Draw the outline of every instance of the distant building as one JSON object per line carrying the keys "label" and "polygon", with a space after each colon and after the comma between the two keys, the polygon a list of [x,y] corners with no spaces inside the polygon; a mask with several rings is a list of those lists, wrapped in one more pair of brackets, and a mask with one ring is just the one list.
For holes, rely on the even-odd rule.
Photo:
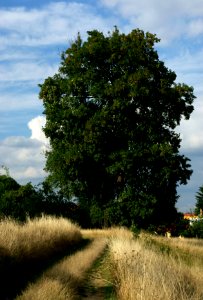
{"label": "distant building", "polygon": [[193,223],[193,222],[198,221],[199,221],[203,218],[200,218],[200,216],[196,215],[193,213],[185,213],[184,215],[184,219],[189,220],[190,225],[194,224]]}

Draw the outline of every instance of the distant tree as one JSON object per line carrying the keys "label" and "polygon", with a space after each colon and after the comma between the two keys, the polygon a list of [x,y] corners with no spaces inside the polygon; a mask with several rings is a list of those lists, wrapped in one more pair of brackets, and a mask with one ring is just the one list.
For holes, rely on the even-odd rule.
{"label": "distant tree", "polygon": [[0,199],[1,197],[5,192],[6,191],[13,190],[17,190],[20,186],[14,179],[9,176],[5,175],[0,175]]}
{"label": "distant tree", "polygon": [[30,183],[23,185],[18,184],[14,179],[5,175],[0,175],[0,217],[11,217],[17,219],[21,221],[25,221],[28,216],[32,218],[38,216],[42,214],[54,215],[66,217],[75,221],[85,226],[85,223],[83,219],[86,214],[84,210],[80,208],[77,204],[70,200],[59,190],[53,188],[46,179],[42,183],[37,186],[34,186]]}
{"label": "distant tree", "polygon": [[190,225],[185,235],[187,237],[194,237],[203,239],[203,218],[202,220],[194,221],[192,225]]}
{"label": "distant tree", "polygon": [[169,221],[175,218],[177,212],[175,206],[178,197],[176,189],[178,185],[187,183],[192,172],[190,168],[189,159],[179,153],[181,138],[175,131],[176,126],[180,124],[182,118],[189,119],[190,115],[193,110],[193,88],[186,85],[176,83],[176,74],[165,67],[164,63],[160,61],[154,46],[159,40],[156,36],[138,29],[128,34],[121,34],[117,28],[106,36],[97,30],[89,31],[87,41],[82,41],[80,35],[62,55],[61,65],[57,74],[46,79],[41,86],[40,97],[43,101],[46,117],[45,134],[50,140],[50,149],[47,153],[46,169],[50,174],[50,180],[69,197],[76,196],[79,200],[80,205],[88,210],[93,224],[124,224],[128,226],[132,224],[137,224],[141,227],[146,227],[151,224]]}
{"label": "distant tree", "polygon": [[39,215],[41,212],[41,199],[31,183],[27,183],[26,185],[19,186],[19,188],[14,190],[15,189],[6,190],[1,197],[0,202],[0,214],[4,216],[10,217],[23,221],[25,220],[27,216],[33,217]]}
{"label": "distant tree", "polygon": [[61,190],[55,189],[52,186],[49,182],[49,181],[45,179],[42,183],[38,185],[37,191],[38,193],[38,197],[40,197],[41,201],[41,212],[45,214],[62,216],[71,219],[80,223],[82,222],[81,217],[81,211],[78,205],[64,195]]}
{"label": "distant tree", "polygon": [[195,213],[199,215],[201,210],[202,212],[203,210],[203,184],[201,187],[200,185],[198,192],[197,191],[195,198],[196,196],[196,200]]}

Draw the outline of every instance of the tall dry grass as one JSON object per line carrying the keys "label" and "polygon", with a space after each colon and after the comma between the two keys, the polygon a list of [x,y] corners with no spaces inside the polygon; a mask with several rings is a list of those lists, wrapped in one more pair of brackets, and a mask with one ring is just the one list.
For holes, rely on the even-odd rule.
{"label": "tall dry grass", "polygon": [[111,238],[119,233],[119,235],[122,231],[122,235],[126,234],[128,236],[133,237],[133,233],[126,229],[121,227],[108,227],[110,228],[98,229],[81,229],[81,234],[82,232],[83,237],[88,238],[93,238],[102,237]]}
{"label": "tall dry grass", "polygon": [[64,253],[71,252],[72,248],[76,247],[82,239],[82,236],[79,227],[70,221],[65,219],[46,216],[41,216],[43,217],[32,220],[28,219],[26,223],[22,224],[10,219],[0,220],[0,278],[1,284],[0,299],[12,299],[26,284],[28,280],[30,280],[44,269],[58,257]]}
{"label": "tall dry grass", "polygon": [[126,238],[127,234],[123,235],[119,234],[111,239],[109,246],[112,262],[112,266],[114,281],[116,288],[118,299],[123,300],[177,300],[198,300],[203,299],[203,283],[202,272],[196,268],[190,268],[180,260],[169,255],[165,255],[159,251],[152,250],[146,247],[144,242],[130,238]]}
{"label": "tall dry grass", "polygon": [[169,254],[175,258],[177,256],[182,262],[183,263],[195,269],[203,271],[203,240],[199,239],[191,238],[166,238],[161,236],[151,235],[143,233],[141,235],[142,242],[143,240],[146,246],[146,247],[155,249],[155,250],[164,252]]}
{"label": "tall dry grass", "polygon": [[76,243],[81,240],[82,236],[81,235],[80,228],[67,219],[47,216],[43,216],[32,220],[29,218],[25,224],[21,224],[13,220],[9,219],[1,220],[0,223],[0,249],[9,255],[9,256],[14,257],[19,260],[27,258],[34,258],[47,256],[53,252],[56,252],[68,245],[72,245]]}
{"label": "tall dry grass", "polygon": [[29,285],[27,288],[16,300],[70,300],[80,299],[78,291],[80,286],[84,284],[85,277],[88,271],[92,266],[95,261],[101,254],[104,250],[106,246],[107,240],[104,238],[100,238],[96,237],[86,248],[75,253],[75,254],[65,258],[60,262],[55,265],[44,273],[42,277],[38,279],[35,283]]}
{"label": "tall dry grass", "polygon": [[155,236],[151,235],[150,238],[152,240],[162,243],[171,247],[177,249],[177,248],[181,250],[189,253],[193,255],[194,257],[194,254],[200,256],[203,260],[203,239],[191,238],[171,238],[167,239],[163,237],[159,236]]}

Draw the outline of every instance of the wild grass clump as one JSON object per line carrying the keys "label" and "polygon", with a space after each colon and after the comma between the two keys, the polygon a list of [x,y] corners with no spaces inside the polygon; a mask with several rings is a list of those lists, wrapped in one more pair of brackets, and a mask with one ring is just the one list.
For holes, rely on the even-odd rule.
{"label": "wild grass clump", "polygon": [[182,261],[169,255],[165,255],[159,251],[152,250],[146,247],[144,243],[139,239],[135,240],[127,238],[123,238],[119,235],[112,238],[109,245],[112,264],[113,276],[118,299],[123,300],[164,300],[199,300],[203,298],[203,282],[201,274],[197,269],[193,269],[182,263]]}
{"label": "wild grass clump", "polygon": [[72,245],[80,241],[82,237],[80,232],[80,228],[67,219],[48,216],[44,216],[31,220],[29,218],[25,224],[21,224],[11,219],[7,219],[0,221],[0,248],[5,253],[10,256],[19,260],[23,260],[27,258],[31,259],[34,258],[41,258],[50,254],[54,252],[57,252],[64,248],[64,246]]}
{"label": "wild grass clump", "polygon": [[91,238],[104,237],[111,238],[118,235],[123,236],[125,235],[130,238],[133,237],[133,233],[125,228],[126,227],[108,227],[110,228],[98,229],[81,229],[81,232],[84,237]]}
{"label": "wild grass clump", "polygon": [[75,300],[75,296],[74,289],[69,285],[64,285],[63,283],[56,279],[48,278],[45,277],[38,281],[34,284],[29,286],[23,293],[22,295],[17,297],[16,300]]}
{"label": "wild grass clump", "polygon": [[80,228],[67,219],[48,216],[44,216],[34,219],[28,219],[26,223],[19,223],[14,220],[9,219],[1,220],[0,223],[0,278],[2,287],[0,297],[2,299],[13,299],[19,290],[23,289],[29,280],[30,280],[45,269],[57,259],[66,254],[71,252],[79,244],[82,239]]}

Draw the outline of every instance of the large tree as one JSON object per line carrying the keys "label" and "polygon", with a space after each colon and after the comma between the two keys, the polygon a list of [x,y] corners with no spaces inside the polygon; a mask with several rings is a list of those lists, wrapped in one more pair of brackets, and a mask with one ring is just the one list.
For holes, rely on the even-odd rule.
{"label": "large tree", "polygon": [[180,124],[181,118],[189,119],[190,115],[193,110],[192,104],[194,99],[193,88],[186,85],[176,83],[176,74],[167,68],[159,58],[154,46],[160,40],[154,35],[137,29],[128,34],[120,33],[116,27],[112,32],[106,35],[96,30],[88,32],[88,39],[84,42],[79,35],[66,51],[62,54],[61,63],[58,73],[46,79],[41,86],[40,97],[43,101],[46,117],[45,134],[50,140],[50,149],[47,153],[46,169],[50,174],[50,179],[68,195],[78,197],[80,204],[86,207],[95,224],[100,223],[118,223],[128,225],[135,223],[141,226],[168,220],[174,216],[177,197],[176,187],[180,184],[186,184],[191,174],[189,159],[179,153],[181,138],[175,131],[176,126]]}

